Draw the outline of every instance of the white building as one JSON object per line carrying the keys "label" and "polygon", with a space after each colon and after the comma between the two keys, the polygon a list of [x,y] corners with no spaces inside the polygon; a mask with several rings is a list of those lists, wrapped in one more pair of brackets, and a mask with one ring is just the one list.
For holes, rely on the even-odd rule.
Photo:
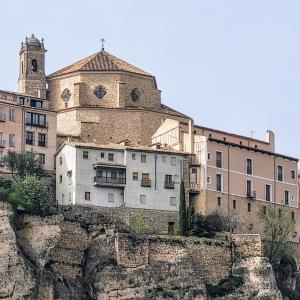
{"label": "white building", "polygon": [[126,146],[126,143],[122,144],[100,145],[89,143],[65,142],[58,151],[56,155],[56,197],[59,204],[64,205],[91,205],[107,207],[118,207],[122,205],[129,208],[139,208],[172,211],[179,211],[179,205],[180,183],[183,175],[183,164],[184,154],[173,150],[157,149],[159,147],[140,147]]}

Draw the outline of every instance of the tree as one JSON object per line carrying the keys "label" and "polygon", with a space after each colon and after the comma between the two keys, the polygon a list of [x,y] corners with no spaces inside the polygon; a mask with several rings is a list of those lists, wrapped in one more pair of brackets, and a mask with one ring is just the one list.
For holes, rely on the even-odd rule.
{"label": "tree", "polygon": [[145,233],[148,229],[149,231],[149,225],[146,221],[141,213],[137,213],[134,218],[133,229],[135,233],[140,234]]}
{"label": "tree", "polygon": [[186,206],[185,195],[185,188],[183,180],[182,179],[180,186],[180,195],[179,214],[179,226],[180,234],[184,236],[187,236],[188,234],[188,223]]}
{"label": "tree", "polygon": [[18,181],[13,188],[13,190],[9,198],[10,203],[16,207],[21,206],[26,212],[42,216],[50,215],[54,213],[53,203],[49,189],[45,181],[40,179],[35,176],[25,176],[22,180]]}
{"label": "tree", "polygon": [[270,263],[274,263],[275,262],[285,255],[290,255],[292,250],[290,245],[288,241],[288,237],[290,233],[294,230],[295,223],[290,214],[281,209],[277,211],[274,206],[267,209],[262,209],[260,212],[260,218],[264,221],[265,231],[265,237],[266,241],[264,250],[265,254],[269,259]]}
{"label": "tree", "polygon": [[41,164],[37,158],[37,157],[36,153],[32,152],[27,152],[17,153],[13,152],[11,153],[10,153],[2,159],[2,161],[6,167],[10,172],[13,178],[16,182],[23,179],[27,176],[35,176],[40,177],[44,175],[44,171]]}

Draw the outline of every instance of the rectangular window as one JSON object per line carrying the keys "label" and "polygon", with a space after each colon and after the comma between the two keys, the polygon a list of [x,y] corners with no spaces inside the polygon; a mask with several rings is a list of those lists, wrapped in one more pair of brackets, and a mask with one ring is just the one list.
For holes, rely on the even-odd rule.
{"label": "rectangular window", "polygon": [[294,181],[296,178],[296,174],[295,170],[291,170],[291,177]]}
{"label": "rectangular window", "polygon": [[291,212],[291,217],[294,222],[295,219],[295,213],[293,212]]}
{"label": "rectangular window", "polygon": [[176,197],[170,197],[170,205],[172,206],[176,206]]}
{"label": "rectangular window", "polygon": [[3,132],[0,132],[0,147],[4,147],[4,141],[3,136]]}
{"label": "rectangular window", "polygon": [[105,157],[105,153],[103,152],[101,152],[101,156],[100,154],[101,158],[103,158]]}
{"label": "rectangular window", "polygon": [[284,195],[285,205],[290,205],[290,197],[291,199],[290,195],[290,191],[286,190],[284,192],[285,197]]}
{"label": "rectangular window", "polygon": [[247,180],[246,189],[247,198],[252,198],[253,194],[252,196],[253,193],[252,192],[252,182],[251,180]]}
{"label": "rectangular window", "polygon": [[140,195],[140,203],[142,204],[146,204],[146,195]]}
{"label": "rectangular window", "polygon": [[192,167],[191,169],[191,173],[194,174],[198,173],[197,172],[197,168],[196,167]]}
{"label": "rectangular window", "polygon": [[60,157],[59,160],[59,164],[62,165],[62,157]]}
{"label": "rectangular window", "polygon": [[271,201],[271,185],[267,184],[266,183],[265,190],[265,197],[266,201]]}
{"label": "rectangular window", "polygon": [[13,121],[14,123],[15,119],[15,110],[11,108],[9,110],[9,121]]}
{"label": "rectangular window", "polygon": [[207,176],[207,184],[211,184],[211,177],[209,176]]}
{"label": "rectangular window", "polygon": [[62,175],[60,175],[59,178],[59,183],[62,183]]}
{"label": "rectangular window", "polygon": [[146,163],[146,155],[142,154],[141,157],[141,163]]}
{"label": "rectangular window", "polygon": [[27,112],[26,115],[26,125],[42,127],[46,127],[46,115],[42,114],[33,113],[31,112]]}
{"label": "rectangular window", "polygon": [[4,151],[0,150],[0,166],[4,165],[3,164],[2,160],[3,156],[3,152]]}
{"label": "rectangular window", "polygon": [[248,211],[249,212],[251,212],[251,203],[247,203]]}
{"label": "rectangular window", "polygon": [[4,111],[2,106],[0,106],[0,121],[3,121],[1,122],[5,121],[4,115]]}
{"label": "rectangular window", "polygon": [[138,181],[138,172],[133,172],[133,179],[134,181]]}
{"label": "rectangular window", "polygon": [[166,156],[162,156],[162,163],[166,163]]}
{"label": "rectangular window", "polygon": [[85,199],[86,201],[90,201],[90,192],[85,192]]}
{"label": "rectangular window", "polygon": [[30,105],[31,107],[42,108],[42,101],[31,99],[30,101]]}
{"label": "rectangular window", "polygon": [[236,200],[234,198],[233,203],[233,209],[236,209]]}
{"label": "rectangular window", "polygon": [[24,105],[25,103],[25,98],[23,97],[19,97],[19,105]]}
{"label": "rectangular window", "polygon": [[221,206],[221,197],[217,197],[217,205],[220,206]]}
{"label": "rectangular window", "polygon": [[9,134],[9,147],[15,147],[15,135],[13,134]]}
{"label": "rectangular window", "polygon": [[207,159],[210,160],[211,158],[211,153],[208,152],[207,155]]}
{"label": "rectangular window", "polygon": [[222,174],[216,174],[216,189],[218,192],[222,192]]}
{"label": "rectangular window", "polygon": [[88,159],[89,157],[89,152],[87,151],[83,151],[83,159]]}
{"label": "rectangular window", "polygon": [[283,181],[283,166],[279,165],[277,167],[277,180],[279,181]]}
{"label": "rectangular window", "polygon": [[32,145],[34,144],[34,140],[33,136],[34,138],[34,133],[29,131],[26,131],[26,144],[28,145]]}
{"label": "rectangular window", "polygon": [[165,182],[168,183],[172,183],[173,182],[172,177],[172,175],[165,175]]}
{"label": "rectangular window", "polygon": [[114,201],[114,194],[112,193],[108,193],[108,202],[109,202],[113,203]]}
{"label": "rectangular window", "polygon": [[171,157],[171,164],[172,166],[176,166],[176,157]]}
{"label": "rectangular window", "polygon": [[41,153],[38,153],[38,159],[41,164],[45,164],[45,154]]}
{"label": "rectangular window", "polygon": [[222,168],[222,152],[218,151],[216,151],[216,167],[221,168]]}
{"label": "rectangular window", "polygon": [[142,173],[142,180],[149,180],[149,173]]}
{"label": "rectangular window", "polygon": [[266,215],[266,206],[263,206],[262,209],[263,215]]}
{"label": "rectangular window", "polygon": [[132,160],[136,160],[136,154],[134,153],[132,153]]}
{"label": "rectangular window", "polygon": [[38,135],[38,146],[43,147],[47,146],[46,145],[46,134],[40,133]]}
{"label": "rectangular window", "polygon": [[113,161],[114,159],[114,154],[112,153],[108,153],[108,161]]}
{"label": "rectangular window", "polygon": [[246,169],[248,170],[246,170],[248,175],[253,175],[253,163],[252,159],[247,158],[246,163]]}

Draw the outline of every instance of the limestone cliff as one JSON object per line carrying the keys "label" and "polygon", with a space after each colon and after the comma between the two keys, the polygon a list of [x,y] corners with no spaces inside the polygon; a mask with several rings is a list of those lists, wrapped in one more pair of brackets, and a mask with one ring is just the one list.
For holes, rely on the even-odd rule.
{"label": "limestone cliff", "polygon": [[[222,299],[264,299],[282,299],[276,284],[271,266],[264,258],[255,257],[257,249],[249,255],[238,257],[238,249],[244,253],[248,252],[239,245],[233,251],[232,242],[203,239],[192,239],[163,236],[135,236],[123,225],[115,222],[94,208],[84,208],[74,207],[64,208],[58,216],[46,218],[24,215],[17,215],[14,220],[10,206],[0,203],[0,299],[76,299],[208,299],[205,283],[209,282],[215,284],[231,272],[244,278],[245,284],[234,293]],[[233,262],[232,252],[238,259]]]}

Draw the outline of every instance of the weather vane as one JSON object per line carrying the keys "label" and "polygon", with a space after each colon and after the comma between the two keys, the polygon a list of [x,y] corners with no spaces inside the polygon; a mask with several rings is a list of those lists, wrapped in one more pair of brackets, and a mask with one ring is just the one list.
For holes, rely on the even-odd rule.
{"label": "weather vane", "polygon": [[104,47],[105,39],[103,38],[101,39],[102,47],[102,51],[104,51]]}

